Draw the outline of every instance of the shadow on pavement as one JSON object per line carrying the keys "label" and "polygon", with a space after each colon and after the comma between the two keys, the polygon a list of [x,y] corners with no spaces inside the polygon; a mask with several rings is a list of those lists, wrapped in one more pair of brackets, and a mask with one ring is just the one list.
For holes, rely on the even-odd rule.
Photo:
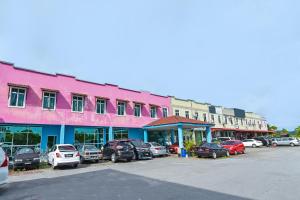
{"label": "shadow on pavement", "polygon": [[247,198],[239,197],[203,189],[177,184],[125,173],[109,169],[92,172],[69,176],[20,182],[10,184],[7,189],[0,190],[0,200],[21,200],[25,199],[29,200],[80,200],[87,199],[128,200],[172,200],[176,199],[191,200],[195,199],[212,200],[247,200]]}

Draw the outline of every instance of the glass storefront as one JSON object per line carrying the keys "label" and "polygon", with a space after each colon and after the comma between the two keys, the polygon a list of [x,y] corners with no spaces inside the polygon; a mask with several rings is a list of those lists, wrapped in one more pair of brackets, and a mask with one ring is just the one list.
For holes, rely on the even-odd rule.
{"label": "glass storefront", "polygon": [[3,148],[9,157],[13,157],[16,151],[20,148],[25,147],[29,147],[33,149],[37,152],[40,152],[40,148],[42,132],[42,128],[40,127],[26,126],[0,126],[0,143],[3,143]]}
{"label": "glass storefront", "polygon": [[115,128],[113,129],[114,139],[118,140],[123,139],[128,139],[128,129],[120,128]]}
{"label": "glass storefront", "polygon": [[[89,144],[94,145],[98,148],[100,148],[103,146],[104,140],[104,129],[106,128],[75,128],[75,145],[85,144]],[[106,133],[106,137],[108,141],[108,137]],[[107,129],[106,132],[107,134]]]}

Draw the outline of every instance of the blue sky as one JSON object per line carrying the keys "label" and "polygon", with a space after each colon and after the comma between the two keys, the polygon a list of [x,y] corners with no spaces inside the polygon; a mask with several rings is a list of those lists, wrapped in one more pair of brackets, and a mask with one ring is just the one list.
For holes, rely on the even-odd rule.
{"label": "blue sky", "polygon": [[0,0],[0,59],[12,62],[17,66],[53,73],[58,72],[75,75],[79,78],[102,83],[111,83],[133,89],[146,90],[165,95],[172,95],[182,98],[191,99],[229,107],[238,107],[264,115],[270,123],[292,130],[300,124],[300,95],[299,91],[300,81],[299,77],[300,73],[300,1],[282,0],[212,0],[208,1],[196,0],[179,1],[173,0],[132,1],[128,0],[110,1],[91,0],[87,1],[71,0],[28,1]]}

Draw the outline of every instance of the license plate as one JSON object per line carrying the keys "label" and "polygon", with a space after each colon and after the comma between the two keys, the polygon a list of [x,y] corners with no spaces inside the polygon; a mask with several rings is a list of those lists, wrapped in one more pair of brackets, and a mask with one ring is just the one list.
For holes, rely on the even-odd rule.
{"label": "license plate", "polygon": [[73,157],[73,154],[66,154],[65,157]]}
{"label": "license plate", "polygon": [[25,165],[32,165],[30,164],[32,163],[29,162],[25,163]]}

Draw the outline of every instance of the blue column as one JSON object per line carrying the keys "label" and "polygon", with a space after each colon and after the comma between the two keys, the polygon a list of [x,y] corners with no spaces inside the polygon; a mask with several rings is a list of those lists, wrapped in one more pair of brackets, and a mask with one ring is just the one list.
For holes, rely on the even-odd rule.
{"label": "blue column", "polygon": [[178,128],[178,133],[179,147],[180,149],[184,148],[183,141],[183,129],[182,125],[179,125]]}
{"label": "blue column", "polygon": [[107,142],[106,133],[106,128],[103,128],[103,144],[104,146]]}
{"label": "blue column", "polygon": [[144,143],[147,143],[148,141],[148,134],[147,129],[144,129]]}
{"label": "blue column", "polygon": [[110,141],[114,140],[113,129],[112,127],[109,127],[109,141]]}
{"label": "blue column", "polygon": [[206,137],[207,143],[211,143],[212,142],[212,138],[211,129],[208,125],[206,128]]}
{"label": "blue column", "polygon": [[60,139],[59,143],[62,144],[64,144],[65,132],[65,125],[61,125],[60,132]]}
{"label": "blue column", "polygon": [[175,132],[172,128],[171,133],[171,143],[174,144]]}

